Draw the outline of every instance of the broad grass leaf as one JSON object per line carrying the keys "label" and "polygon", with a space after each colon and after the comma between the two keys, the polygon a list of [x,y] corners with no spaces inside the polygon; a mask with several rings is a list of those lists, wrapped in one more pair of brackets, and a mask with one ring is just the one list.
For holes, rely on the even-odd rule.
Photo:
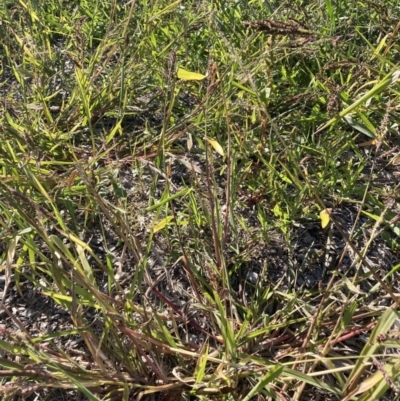
{"label": "broad grass leaf", "polygon": [[60,371],[60,375],[62,378],[61,374],[63,375],[73,382],[76,386],[79,391],[85,395],[89,401],[101,401],[101,399],[91,392],[88,388],[92,388],[98,385],[98,381],[95,379],[91,380],[87,380],[77,379],[71,374],[70,374],[65,370],[60,369],[62,368],[58,368]]}
{"label": "broad grass leaf", "polygon": [[172,221],[174,217],[172,216],[167,216],[167,217],[163,219],[154,225],[152,229],[152,232],[155,233],[162,230],[163,229]]}
{"label": "broad grass leaf", "polygon": [[[317,129],[316,133],[320,132],[325,129],[329,127],[338,121],[338,120],[347,116],[361,105],[367,102],[375,96],[382,92],[387,87],[396,83],[400,76],[400,70],[396,70],[388,74],[380,81],[370,90],[358,99],[345,109],[340,112],[339,115],[331,119],[326,123]],[[373,138],[376,138],[369,130],[365,129],[365,132],[359,129],[363,129],[365,128],[359,125],[355,126],[353,119],[349,116],[351,118],[344,120],[358,130]],[[363,37],[360,31],[357,32]]]}
{"label": "broad grass leaf", "polygon": [[209,347],[207,343],[205,347],[203,350],[204,350],[197,362],[196,369],[194,376],[196,377],[196,383],[202,383],[203,379],[205,375],[207,364],[209,351]]}
{"label": "broad grass leaf", "polygon": [[381,316],[368,341],[365,345],[360,355],[361,357],[356,363],[352,371],[347,380],[345,388],[346,393],[343,401],[348,400],[354,396],[354,393],[362,383],[360,380],[367,366],[368,359],[374,355],[381,345],[380,345],[378,340],[379,336],[387,333],[398,317],[398,313],[391,308],[387,308],[385,312]]}
{"label": "broad grass leaf", "polygon": [[215,150],[218,153],[222,156],[224,156],[224,151],[220,144],[216,141],[214,139],[208,138],[206,136],[206,139],[211,145]]}
{"label": "broad grass leaf", "polygon": [[365,126],[360,124],[353,119],[350,115],[347,115],[343,117],[343,120],[346,122],[356,130],[366,135],[367,136],[372,138],[376,138],[376,135],[372,132]]}
{"label": "broad grass leaf", "polygon": [[121,136],[123,132],[121,124],[122,120],[119,120],[117,124],[115,126],[107,136],[106,142],[107,144],[111,142],[116,134],[118,132]]}
{"label": "broad grass leaf", "polygon": [[376,48],[373,55],[372,56],[370,60],[372,60],[376,58],[376,56],[380,54],[382,49],[387,46],[387,40],[389,35],[384,35],[386,36],[382,38],[379,44]]}
{"label": "broad grass leaf", "polygon": [[340,390],[332,385],[317,378],[299,371],[286,367],[285,366],[281,376],[302,382],[306,383],[314,387],[320,388],[326,390],[331,393],[338,395],[340,394]]}
{"label": "broad grass leaf", "polygon": [[255,96],[257,96],[257,93],[253,91],[239,83],[235,81],[232,81],[231,84],[236,87]]}
{"label": "broad grass leaf", "polygon": [[203,80],[206,76],[202,74],[185,70],[181,68],[179,68],[177,73],[177,77],[180,79],[185,80]]}
{"label": "broad grass leaf", "polygon": [[146,211],[144,212],[150,212],[161,207],[171,201],[175,199],[180,197],[185,196],[192,191],[193,191],[193,188],[185,188],[181,190],[173,195],[169,196],[169,197],[164,199],[156,204],[153,205],[144,210]]}
{"label": "broad grass leaf", "polygon": [[92,285],[96,285],[96,281],[94,276],[93,271],[86,257],[84,248],[78,244],[76,244],[76,248],[82,268],[83,268],[85,275],[89,280]]}
{"label": "broad grass leaf", "polygon": [[282,374],[283,370],[283,366],[279,365],[276,365],[271,368],[267,374],[263,376],[260,380],[247,395],[243,400],[244,401],[248,401],[259,392],[266,387],[269,388],[268,384],[272,382],[276,379]]}
{"label": "broad grass leaf", "polygon": [[233,323],[228,319],[226,310],[218,293],[214,291],[214,299],[219,312],[219,316],[216,315],[216,317],[219,321],[220,330],[223,337],[226,348],[226,352],[232,356],[236,354],[237,349],[237,345],[234,334],[231,324]]}
{"label": "broad grass leaf", "polygon": [[[362,394],[364,395],[358,400],[367,401],[374,401],[380,399],[385,393],[389,388],[389,383],[385,378],[383,373],[379,370],[362,382],[355,393],[355,395]],[[400,362],[394,357],[381,367],[384,371],[388,378],[392,380],[398,377],[400,370]]]}
{"label": "broad grass leaf", "polygon": [[346,276],[339,272],[339,274],[347,288],[353,293],[358,294],[364,294],[364,292],[363,292],[356,287]]}
{"label": "broad grass leaf", "polygon": [[335,17],[334,8],[333,8],[331,0],[325,0],[325,3],[327,11],[331,21],[332,27],[335,28]]}

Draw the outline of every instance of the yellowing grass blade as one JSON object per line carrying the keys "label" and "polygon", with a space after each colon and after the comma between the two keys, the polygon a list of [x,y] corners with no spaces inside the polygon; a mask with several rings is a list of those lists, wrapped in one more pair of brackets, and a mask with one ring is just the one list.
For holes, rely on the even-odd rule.
{"label": "yellowing grass blade", "polygon": [[400,364],[396,358],[393,358],[386,363],[386,364],[382,366],[382,372],[379,370],[362,382],[358,388],[354,395],[365,394],[358,400],[369,401],[374,401],[380,399],[389,388],[389,384],[384,375],[391,379],[398,377]]}
{"label": "yellowing grass blade", "polygon": [[93,271],[88,261],[84,252],[84,248],[77,244],[76,247],[81,263],[81,265],[84,270],[86,276],[90,281],[92,285],[96,285],[96,281],[94,277]]}
{"label": "yellowing grass blade", "polygon": [[32,11],[32,8],[27,6],[27,4],[21,0],[19,0],[19,2],[29,13],[33,21],[40,21],[39,17],[37,15],[33,9]]}
{"label": "yellowing grass blade", "polygon": [[118,121],[118,122],[112,130],[108,136],[107,134],[107,138],[106,142],[107,144],[111,142],[117,132],[118,132],[121,136],[123,131],[121,125],[121,120]]}
{"label": "yellowing grass blade", "polygon": [[181,68],[179,68],[177,73],[177,77],[180,79],[185,80],[203,80],[206,76],[202,74],[185,70]]}
{"label": "yellowing grass blade", "polygon": [[350,398],[355,394],[353,393],[362,383],[360,380],[366,368],[368,360],[377,351],[380,346],[378,339],[380,335],[383,335],[387,333],[392,325],[398,317],[398,313],[389,307],[382,315],[364,347],[361,353],[361,357],[356,363],[352,371],[347,380],[345,390],[346,391],[344,401]]}
{"label": "yellowing grass blade", "polygon": [[16,236],[11,242],[9,248],[7,252],[7,255],[5,267],[5,282],[2,299],[0,303],[0,310],[1,310],[6,299],[6,296],[10,282],[11,282],[12,268],[12,263],[14,258],[17,245],[20,239],[20,236]]}
{"label": "yellowing grass blade", "polygon": [[159,11],[155,12],[155,14],[151,17],[149,21],[151,21],[159,17],[172,11],[182,0],[176,0],[176,1],[170,4],[163,9]]}
{"label": "yellowing grass blade", "polygon": [[376,49],[375,49],[374,53],[371,58],[370,60],[373,60],[381,51],[387,44],[388,35],[386,35],[380,42]]}
{"label": "yellowing grass blade", "polygon": [[346,276],[339,272],[339,274],[347,288],[353,293],[358,294],[365,294],[365,293],[358,289]]}
{"label": "yellowing grass blade", "polygon": [[236,87],[255,96],[257,96],[257,93],[253,91],[241,84],[235,81],[232,81],[231,84]]}
{"label": "yellowing grass blade", "polygon": [[224,151],[220,144],[216,141],[214,139],[208,138],[206,137],[205,139],[207,140],[217,153],[218,153],[222,156],[224,156]]}
{"label": "yellowing grass blade", "polygon": [[377,139],[371,139],[373,140],[366,141],[358,144],[358,146],[362,147],[367,146],[377,145],[379,144],[379,140]]}
{"label": "yellowing grass blade", "polygon": [[155,233],[162,230],[163,229],[173,220],[173,216],[167,216],[167,217],[163,219],[154,225],[152,229],[152,232]]}
{"label": "yellowing grass blade", "polygon": [[204,350],[197,362],[197,364],[195,374],[196,382],[197,384],[202,382],[206,371],[208,354],[209,354],[209,347],[207,343],[204,349]]}

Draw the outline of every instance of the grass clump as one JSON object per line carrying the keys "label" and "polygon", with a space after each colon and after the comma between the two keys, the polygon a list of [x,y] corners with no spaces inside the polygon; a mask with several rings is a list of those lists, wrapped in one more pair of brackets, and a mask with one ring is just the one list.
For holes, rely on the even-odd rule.
{"label": "grass clump", "polygon": [[381,5],[365,0],[292,2],[149,1],[120,3],[96,1],[65,2],[52,0],[43,5],[31,1],[7,2],[0,8],[1,32],[0,200],[2,297],[0,336],[0,391],[4,400],[82,396],[90,400],[186,400],[193,399],[256,400],[399,400],[398,377],[399,236],[398,155],[398,6],[391,0]]}

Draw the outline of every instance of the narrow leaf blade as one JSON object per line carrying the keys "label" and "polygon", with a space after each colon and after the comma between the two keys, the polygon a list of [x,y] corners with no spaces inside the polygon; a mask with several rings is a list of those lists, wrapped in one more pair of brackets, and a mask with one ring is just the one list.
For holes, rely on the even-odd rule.
{"label": "narrow leaf blade", "polygon": [[177,73],[177,77],[182,80],[203,80],[206,76],[202,74],[185,70],[181,68],[179,68]]}

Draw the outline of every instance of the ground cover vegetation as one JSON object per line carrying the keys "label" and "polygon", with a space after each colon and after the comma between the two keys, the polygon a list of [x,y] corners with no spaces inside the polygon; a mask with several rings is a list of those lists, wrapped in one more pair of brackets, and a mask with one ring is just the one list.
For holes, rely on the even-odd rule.
{"label": "ground cover vegetation", "polygon": [[113,400],[399,400],[399,247],[400,243],[399,206],[400,145],[399,140],[400,8],[396,1],[344,0],[256,0],[248,1],[80,0],[7,0],[0,5],[0,270],[2,298],[0,312],[0,393],[4,400],[62,399]]}

